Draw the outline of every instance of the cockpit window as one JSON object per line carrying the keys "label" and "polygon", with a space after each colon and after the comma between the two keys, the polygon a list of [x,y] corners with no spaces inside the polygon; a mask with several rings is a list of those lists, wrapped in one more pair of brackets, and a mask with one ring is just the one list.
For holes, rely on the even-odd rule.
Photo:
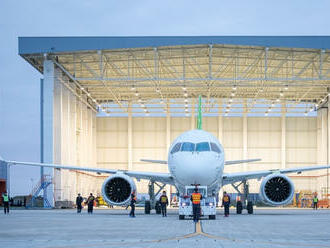
{"label": "cockpit window", "polygon": [[210,143],[211,147],[211,150],[217,153],[221,153],[221,151],[219,147],[214,143]]}
{"label": "cockpit window", "polygon": [[193,152],[195,148],[195,144],[193,143],[187,142],[183,142],[185,143],[182,143],[181,151],[188,151]]}
{"label": "cockpit window", "polygon": [[179,151],[180,151],[181,145],[183,143],[178,143],[176,144],[175,144],[171,151],[171,154],[173,154]]}
{"label": "cockpit window", "polygon": [[197,143],[196,146],[196,150],[197,152],[210,151],[210,147],[208,142],[200,142],[202,143]]}

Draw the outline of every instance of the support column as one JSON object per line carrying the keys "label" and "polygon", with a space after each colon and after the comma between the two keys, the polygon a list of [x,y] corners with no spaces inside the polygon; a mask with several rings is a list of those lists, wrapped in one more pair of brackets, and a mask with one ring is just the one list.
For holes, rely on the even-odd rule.
{"label": "support column", "polygon": [[218,139],[220,143],[222,143],[223,135],[223,124],[222,107],[222,102],[223,101],[219,100],[218,105]]}
{"label": "support column", "polygon": [[282,104],[281,121],[281,168],[284,169],[286,168],[286,109],[285,105]]}
{"label": "support column", "polygon": [[[169,102],[167,103],[166,120],[166,145],[165,154],[166,160],[168,159],[167,156],[169,149],[169,148],[171,144],[171,122],[170,113]],[[171,201],[170,193],[172,192],[172,187],[171,185],[167,185],[166,188],[166,190],[169,201]]]}
{"label": "support column", "polygon": [[[246,101],[244,101],[243,106],[244,110],[243,115],[243,158],[245,161],[248,157],[248,146],[247,129],[247,105]],[[244,163],[243,168],[244,171],[247,171],[247,165],[248,164]]]}
{"label": "support column", "polygon": [[195,103],[194,99],[192,99],[191,106],[191,130],[194,130],[196,128],[195,123]]}
{"label": "support column", "polygon": [[[42,144],[42,162],[47,163],[54,163],[53,155],[54,141],[53,131],[54,127],[53,113],[54,95],[55,68],[54,63],[50,60],[45,60],[43,64],[44,71],[43,72],[44,79],[43,80],[43,86],[41,94],[42,94],[42,101],[41,103],[43,112],[42,113],[42,128],[41,132],[42,132],[41,138],[43,139]],[[49,186],[50,189],[48,195],[48,200],[52,207],[54,205],[54,197],[53,186]],[[44,173],[53,176],[53,169],[48,169],[44,168]]]}
{"label": "support column", "polygon": [[132,150],[132,112],[131,103],[129,103],[128,110],[128,168],[126,169],[131,170],[133,169],[133,161],[132,155],[133,157]]}

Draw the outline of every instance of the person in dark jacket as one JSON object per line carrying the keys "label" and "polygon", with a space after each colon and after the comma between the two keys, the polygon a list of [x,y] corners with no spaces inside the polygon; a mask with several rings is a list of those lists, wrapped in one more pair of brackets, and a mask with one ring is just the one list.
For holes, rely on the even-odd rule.
{"label": "person in dark jacket", "polygon": [[167,217],[167,210],[168,202],[168,198],[166,194],[166,190],[165,192],[164,190],[159,200],[161,207],[162,217]]}
{"label": "person in dark jacket", "polygon": [[6,191],[5,191],[2,196],[3,198],[4,210],[4,214],[9,214],[9,203],[10,199]]}
{"label": "person in dark jacket", "polygon": [[130,204],[131,210],[129,216],[135,218],[135,209],[136,199],[135,192],[133,191],[130,197]]}
{"label": "person in dark jacket", "polygon": [[230,199],[230,196],[226,193],[228,192],[224,191],[222,201],[222,207],[224,207],[224,216],[227,217],[229,216]]}
{"label": "person in dark jacket", "polygon": [[79,193],[76,199],[77,213],[81,213],[82,207],[83,197],[79,194],[81,193]]}
{"label": "person in dark jacket", "polygon": [[90,195],[87,200],[86,202],[88,206],[88,213],[91,214],[93,213],[93,209],[95,198],[91,192]]}

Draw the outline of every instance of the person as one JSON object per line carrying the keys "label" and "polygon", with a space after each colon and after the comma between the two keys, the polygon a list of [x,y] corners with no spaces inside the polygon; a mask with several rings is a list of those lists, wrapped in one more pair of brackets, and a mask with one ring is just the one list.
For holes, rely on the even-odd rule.
{"label": "person", "polygon": [[318,200],[317,195],[314,195],[313,202],[313,209],[316,210],[317,210],[318,206]]}
{"label": "person", "polygon": [[130,205],[131,209],[129,216],[133,218],[135,218],[135,209],[136,199],[135,192],[134,190],[131,194],[130,199],[131,197],[130,201]]}
{"label": "person", "polygon": [[87,200],[86,202],[88,206],[88,214],[92,214],[93,213],[93,209],[94,203],[95,198],[91,192],[90,195]]}
{"label": "person", "polygon": [[163,192],[159,200],[159,201],[161,205],[162,218],[163,217],[167,217],[167,210],[168,202],[168,198],[166,194],[166,191],[163,191]]}
{"label": "person", "polygon": [[80,194],[79,192],[78,195],[76,199],[77,213],[81,213],[82,207],[83,198]]}
{"label": "person", "polygon": [[200,202],[202,198],[202,195],[198,192],[198,188],[197,187],[194,189],[194,193],[192,193],[191,198],[193,210],[193,219],[195,223],[199,221],[200,213]]}
{"label": "person", "polygon": [[229,216],[230,199],[230,196],[226,193],[228,192],[224,191],[223,196],[222,203],[222,207],[224,207],[224,216],[227,217]]}
{"label": "person", "polygon": [[9,197],[6,191],[5,191],[2,196],[3,197],[4,209],[4,214],[9,214]]}

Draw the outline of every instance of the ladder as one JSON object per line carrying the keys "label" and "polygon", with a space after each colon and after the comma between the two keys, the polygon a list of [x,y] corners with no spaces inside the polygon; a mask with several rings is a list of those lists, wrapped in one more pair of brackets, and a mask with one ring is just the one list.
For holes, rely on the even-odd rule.
{"label": "ladder", "polygon": [[[42,190],[45,192],[47,192],[47,187],[53,183],[53,180],[51,176],[49,175],[44,175],[41,179],[34,187],[31,192],[31,200],[27,203],[27,207],[34,207],[34,204],[36,199],[39,195]],[[44,208],[51,208],[51,205],[47,198],[47,194],[45,193],[44,196]]]}

